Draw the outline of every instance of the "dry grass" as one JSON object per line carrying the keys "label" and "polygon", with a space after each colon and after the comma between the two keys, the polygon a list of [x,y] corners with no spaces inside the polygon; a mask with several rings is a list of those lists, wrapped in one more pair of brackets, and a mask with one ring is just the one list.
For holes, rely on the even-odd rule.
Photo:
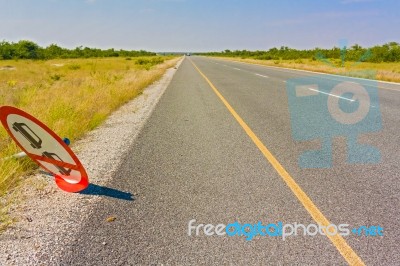
{"label": "dry grass", "polygon": [[[350,72],[352,76],[367,78],[373,78],[378,80],[394,82],[400,82],[400,63],[374,63],[362,62],[358,63],[352,62],[345,62],[344,66],[341,66],[341,60],[330,60],[326,62],[316,61],[307,59],[295,60],[267,60],[245,59],[233,57],[232,58],[218,57],[219,59],[223,59],[243,62],[263,65],[289,68],[305,70],[325,73],[343,75],[349,75]],[[367,75],[371,70],[377,73],[372,77]]]}
{"label": "dry grass", "polygon": [[[10,105],[20,108],[41,120],[62,137],[68,137],[73,141],[79,138],[102,123],[110,113],[125,103],[142,93],[143,89],[161,77],[166,70],[176,64],[178,57],[162,57],[163,60],[152,58],[134,58],[128,61],[124,58],[90,59],[78,59],[39,61],[22,60],[18,61],[0,61],[0,105]],[[36,165],[28,159],[13,160],[0,160],[0,196],[15,187],[20,177],[34,170]],[[0,159],[20,151],[12,141],[4,129],[0,126]],[[5,223],[4,216],[4,206],[0,207],[0,223]]]}

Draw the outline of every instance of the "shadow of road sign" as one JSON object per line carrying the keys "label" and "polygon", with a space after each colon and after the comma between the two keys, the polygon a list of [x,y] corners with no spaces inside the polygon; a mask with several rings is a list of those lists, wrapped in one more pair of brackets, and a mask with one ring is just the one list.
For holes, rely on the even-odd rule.
{"label": "shadow of road sign", "polygon": [[135,199],[131,193],[121,191],[116,189],[110,188],[104,186],[100,186],[95,184],[89,184],[89,186],[84,190],[78,193],[86,195],[92,195],[105,196],[123,200],[132,201]]}

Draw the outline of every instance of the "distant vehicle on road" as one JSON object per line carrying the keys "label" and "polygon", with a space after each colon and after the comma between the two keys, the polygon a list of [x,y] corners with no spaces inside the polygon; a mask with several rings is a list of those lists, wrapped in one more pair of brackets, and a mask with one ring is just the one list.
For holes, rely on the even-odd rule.
{"label": "distant vehicle on road", "polygon": [[191,53],[186,53],[187,56],[191,56]]}
{"label": "distant vehicle on road", "polygon": [[21,123],[15,122],[12,127],[15,131],[20,133],[29,141],[31,146],[36,149],[40,149],[41,147],[42,141],[25,123]]}
{"label": "distant vehicle on road", "polygon": [[[44,152],[41,154],[45,157],[56,160],[63,162],[64,162],[58,155],[54,153]],[[60,172],[61,173],[66,176],[69,176],[72,170],[70,169],[66,169],[63,167],[55,165],[55,166]]]}

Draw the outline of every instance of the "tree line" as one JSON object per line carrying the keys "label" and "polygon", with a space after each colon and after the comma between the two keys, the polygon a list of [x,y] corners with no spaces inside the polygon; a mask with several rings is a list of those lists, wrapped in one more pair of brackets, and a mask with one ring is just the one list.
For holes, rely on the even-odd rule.
{"label": "tree line", "polygon": [[45,60],[59,58],[81,58],[104,57],[126,57],[149,56],[154,56],[156,53],[140,50],[141,51],[116,50],[112,48],[104,50],[96,48],[92,48],[79,46],[73,49],[62,48],[56,44],[52,44],[46,47],[41,47],[37,44],[28,40],[22,40],[18,42],[10,42],[4,41],[0,42],[0,60],[19,59],[36,59]]}
{"label": "tree line", "polygon": [[314,60],[333,59],[338,59],[350,61],[369,62],[400,62],[400,44],[396,42],[390,42],[382,45],[378,45],[368,48],[361,47],[360,45],[356,44],[348,48],[346,47],[341,48],[337,47],[333,47],[332,49],[327,49],[317,48],[306,50],[301,50],[290,48],[286,46],[282,46],[279,48],[272,48],[266,51],[262,51],[234,50],[236,51],[227,50],[220,52],[197,53],[203,55],[215,56],[232,57],[250,58],[264,60],[283,60],[310,59]]}

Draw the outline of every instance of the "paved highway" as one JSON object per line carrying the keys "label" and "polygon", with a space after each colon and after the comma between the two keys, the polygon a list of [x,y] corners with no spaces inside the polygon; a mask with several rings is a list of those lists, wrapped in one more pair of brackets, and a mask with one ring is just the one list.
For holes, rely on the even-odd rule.
{"label": "paved highway", "polygon": [[[400,265],[400,237],[396,230],[400,229],[400,206],[399,127],[400,85],[385,83],[378,83],[379,103],[371,98],[371,105],[380,112],[374,117],[377,127],[381,116],[382,128],[376,132],[360,134],[357,141],[378,147],[381,153],[380,163],[354,164],[347,162],[348,149],[346,136],[334,137],[332,143],[332,166],[325,168],[300,168],[299,157],[304,151],[321,147],[320,140],[297,141],[293,138],[289,103],[286,87],[292,78],[304,78],[318,76],[315,81],[335,80],[335,77],[305,72],[198,57],[186,57],[144,128],[122,163],[119,171],[108,186],[135,194],[135,201],[125,201],[106,197],[97,204],[73,245],[64,248],[64,254],[59,263],[81,265],[215,264],[300,265]],[[201,226],[197,237],[195,228],[189,231],[189,220],[194,228],[201,224],[257,223],[310,224],[348,224],[349,230],[363,226],[376,226],[375,237],[351,233],[347,236],[303,235],[300,228],[298,236],[289,236],[284,240],[279,236],[257,236],[248,242],[245,236],[207,236]],[[351,96],[326,93],[345,98],[340,104],[353,103]],[[113,223],[105,223],[103,218],[111,215],[118,217]],[[323,90],[312,86],[306,89],[310,93]],[[306,131],[314,126],[306,123],[302,126]],[[366,100],[365,95],[358,100],[359,106]],[[383,236],[378,235],[378,225],[383,229]],[[367,151],[356,158],[369,157]],[[321,128],[330,127],[321,120]]]}

